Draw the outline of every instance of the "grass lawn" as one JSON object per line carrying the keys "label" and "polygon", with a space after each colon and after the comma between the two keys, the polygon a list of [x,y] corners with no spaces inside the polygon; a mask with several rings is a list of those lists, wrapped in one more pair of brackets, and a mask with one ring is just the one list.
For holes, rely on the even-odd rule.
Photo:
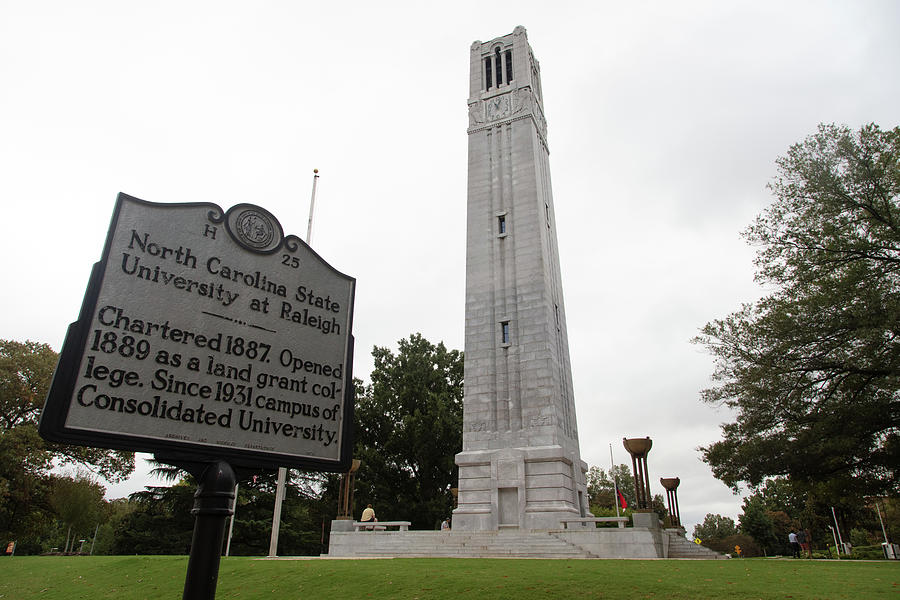
{"label": "grass lawn", "polygon": [[[653,598],[668,599],[853,599],[900,598],[900,562],[823,561],[758,559],[706,561],[645,560],[388,559],[384,560],[260,560],[235,556],[221,561],[216,600],[257,599],[353,600],[358,599],[450,599],[454,600],[511,599],[519,600],[568,598],[613,600]],[[111,557],[0,557],[0,600],[32,599],[147,600],[181,598],[187,563],[187,557],[151,556],[119,556]]]}

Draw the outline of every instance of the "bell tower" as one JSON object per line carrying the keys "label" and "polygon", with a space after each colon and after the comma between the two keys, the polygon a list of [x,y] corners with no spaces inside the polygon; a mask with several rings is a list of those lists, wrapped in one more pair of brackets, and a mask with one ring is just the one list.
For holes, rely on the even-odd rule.
{"label": "bell tower", "polygon": [[458,507],[453,513],[453,529],[464,531],[510,529],[557,529],[561,519],[587,515],[586,466],[580,456],[550,177],[546,121],[544,116],[539,64],[531,50],[524,27],[519,26],[512,33],[484,43],[477,41],[471,45],[469,94],[464,422],[463,449],[456,457],[459,473]]}

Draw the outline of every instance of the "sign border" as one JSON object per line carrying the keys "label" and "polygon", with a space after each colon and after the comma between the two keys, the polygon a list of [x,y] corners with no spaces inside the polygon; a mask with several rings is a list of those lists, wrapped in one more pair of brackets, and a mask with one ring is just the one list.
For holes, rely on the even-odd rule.
{"label": "sign border", "polygon": [[302,240],[294,235],[284,236],[280,225],[272,214],[262,209],[274,219],[281,237],[278,246],[261,251],[243,247],[261,254],[271,254],[281,248],[293,253],[303,245],[319,260],[336,274],[348,280],[351,286],[350,303],[348,310],[348,339],[345,367],[340,457],[336,460],[299,456],[290,458],[283,454],[224,446],[214,446],[190,442],[147,438],[122,433],[96,432],[65,427],[82,357],[98,302],[103,276],[106,270],[114,236],[123,204],[127,201],[157,207],[206,207],[210,209],[209,217],[220,222],[236,209],[256,205],[239,204],[226,211],[216,204],[200,202],[186,203],[158,203],[143,200],[120,192],[117,197],[100,261],[94,263],[77,320],[69,325],[47,397],[41,414],[39,433],[45,439],[52,442],[158,454],[196,461],[226,460],[233,465],[250,469],[282,467],[314,471],[343,472],[349,469],[354,444],[353,427],[355,392],[353,381],[353,363],[354,339],[352,330],[356,280],[334,268]]}

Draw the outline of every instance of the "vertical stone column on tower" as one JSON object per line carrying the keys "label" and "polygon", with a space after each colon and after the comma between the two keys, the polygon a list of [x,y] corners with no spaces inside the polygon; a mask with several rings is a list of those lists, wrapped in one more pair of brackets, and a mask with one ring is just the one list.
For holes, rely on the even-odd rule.
{"label": "vertical stone column on tower", "polygon": [[459,503],[453,514],[454,530],[559,529],[561,519],[587,515],[586,466],[580,456],[550,177],[547,132],[540,81],[540,67],[528,43],[525,28],[517,27],[512,33],[485,43],[477,41],[471,45],[469,112],[464,418],[463,451],[455,457],[459,470]]}

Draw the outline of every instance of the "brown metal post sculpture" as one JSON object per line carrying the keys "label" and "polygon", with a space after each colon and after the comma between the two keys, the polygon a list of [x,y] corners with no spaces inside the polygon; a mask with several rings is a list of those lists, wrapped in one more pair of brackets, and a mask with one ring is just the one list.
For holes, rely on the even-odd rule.
{"label": "brown metal post sculpture", "polygon": [[353,459],[349,471],[343,475],[341,485],[339,489],[338,507],[339,509],[338,520],[352,520],[352,514],[353,494],[355,478],[355,474],[362,462],[358,459]]}
{"label": "brown metal post sculpture", "polygon": [[631,439],[623,438],[623,445],[632,457],[637,507],[638,510],[646,511],[650,509],[650,496],[649,477],[647,469],[647,462],[646,458],[652,446],[652,440],[648,437],[644,438],[633,438]]}
{"label": "brown metal post sculpture", "polygon": [[677,497],[677,488],[680,484],[680,480],[677,476],[673,478],[660,478],[660,482],[667,492],[667,499],[668,509],[670,514],[673,527],[681,527],[680,514]]}

